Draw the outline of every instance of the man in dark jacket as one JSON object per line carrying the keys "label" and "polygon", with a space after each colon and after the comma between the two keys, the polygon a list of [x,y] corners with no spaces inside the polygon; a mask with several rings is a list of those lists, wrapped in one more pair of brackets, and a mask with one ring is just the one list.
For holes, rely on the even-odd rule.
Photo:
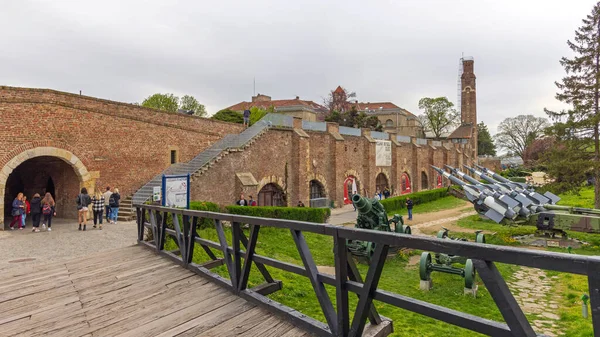
{"label": "man in dark jacket", "polygon": [[41,202],[41,198],[39,194],[37,192],[33,197],[30,202],[30,213],[32,218],[33,226],[33,232],[39,232],[39,227],[42,210]]}
{"label": "man in dark jacket", "polygon": [[410,198],[411,197],[407,197],[406,205],[408,212],[408,220],[412,220],[412,216],[413,202]]}

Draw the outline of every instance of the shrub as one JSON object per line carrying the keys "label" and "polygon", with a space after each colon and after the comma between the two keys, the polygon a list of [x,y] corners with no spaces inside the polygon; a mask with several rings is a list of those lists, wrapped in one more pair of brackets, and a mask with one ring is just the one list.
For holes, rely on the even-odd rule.
{"label": "shrub", "polygon": [[526,178],[524,177],[511,177],[508,179],[514,182],[522,183],[526,183]]}
{"label": "shrub", "polygon": [[[190,201],[190,210],[197,210],[215,212],[221,212],[223,211],[218,204],[210,202],[198,201]],[[213,224],[213,219],[201,219],[197,225],[198,228],[212,228]]]}
{"label": "shrub", "polygon": [[415,205],[429,202],[448,196],[448,188],[440,188],[436,189],[418,192],[390,198],[386,199],[380,201],[385,208],[386,212],[390,213],[397,212],[406,207],[406,201],[409,196]]}
{"label": "shrub", "polygon": [[290,207],[267,207],[227,206],[225,208],[227,213],[258,217],[271,218],[294,220],[321,223],[325,223],[331,214],[331,210],[327,208]]}

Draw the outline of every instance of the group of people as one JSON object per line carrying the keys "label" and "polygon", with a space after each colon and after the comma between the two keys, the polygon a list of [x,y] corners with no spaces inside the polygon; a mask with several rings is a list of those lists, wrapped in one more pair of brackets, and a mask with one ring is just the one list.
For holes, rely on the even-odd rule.
{"label": "group of people", "polygon": [[86,231],[89,208],[91,204],[93,219],[93,228],[98,228],[102,231],[103,217],[103,213],[106,213],[106,220],[112,224],[117,224],[117,221],[121,197],[118,188],[112,188],[108,185],[104,193],[97,191],[92,198],[89,195],[86,188],[82,188],[80,193],[77,197],[76,201],[78,212],[78,221],[79,223],[78,230]]}
{"label": "group of people", "polygon": [[[93,216],[93,228],[97,228],[102,229],[103,217],[103,213],[106,213],[106,221],[116,225],[118,216],[120,201],[121,197],[117,188],[106,187],[106,191],[102,194],[99,190],[91,198],[87,190],[84,186],[81,190],[76,199],[79,226],[78,230],[86,231],[89,209],[91,205]],[[56,214],[56,204],[52,196],[48,191],[42,200],[39,193],[35,193],[29,202],[24,194],[20,191],[12,203],[10,230],[14,230],[15,226],[21,230],[26,229],[26,219],[29,214],[32,218],[33,232],[40,232],[39,225],[43,215],[42,229],[45,229],[47,224],[47,231],[51,231],[52,219]]]}
{"label": "group of people", "polygon": [[389,188],[387,187],[386,187],[382,190],[384,191],[380,191],[378,187],[374,196],[375,199],[380,200],[386,199],[390,197],[391,196],[391,192]]}
{"label": "group of people", "polygon": [[236,205],[241,206],[257,206],[257,202],[254,200],[252,195],[249,195],[249,200],[247,200],[244,198],[244,194],[243,193],[240,195],[240,199],[236,201]]}
{"label": "group of people", "polygon": [[43,199],[41,197],[39,193],[35,193],[30,202],[21,191],[12,202],[12,208],[11,212],[12,220],[10,224],[10,229],[14,230],[15,226],[21,230],[26,229],[26,219],[28,215],[31,215],[33,226],[33,232],[39,232],[40,221],[43,215],[42,229],[45,229],[47,224],[47,231],[51,231],[52,220],[53,216],[56,216],[56,205],[51,193],[46,193]]}

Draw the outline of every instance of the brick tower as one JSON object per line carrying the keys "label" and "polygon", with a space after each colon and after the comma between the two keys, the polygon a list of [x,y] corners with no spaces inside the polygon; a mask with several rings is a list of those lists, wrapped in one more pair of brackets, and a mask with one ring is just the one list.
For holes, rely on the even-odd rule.
{"label": "brick tower", "polygon": [[477,116],[476,93],[476,77],[474,73],[474,61],[472,57],[463,57],[462,60],[463,72],[461,76],[461,125],[471,127],[471,137],[469,141],[470,149],[469,154],[475,163],[478,161],[477,142],[478,137],[477,132]]}
{"label": "brick tower", "polygon": [[477,150],[477,120],[476,97],[476,77],[474,73],[474,61],[472,57],[461,57],[462,67],[462,71],[460,79],[460,92],[461,124],[448,138],[454,142],[464,144],[465,148],[465,153],[470,157],[473,162],[477,162],[478,155]]}

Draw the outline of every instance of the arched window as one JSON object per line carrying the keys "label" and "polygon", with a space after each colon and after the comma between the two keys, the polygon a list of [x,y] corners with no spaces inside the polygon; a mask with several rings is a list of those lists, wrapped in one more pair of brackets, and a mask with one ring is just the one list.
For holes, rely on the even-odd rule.
{"label": "arched window", "polygon": [[410,179],[408,173],[404,172],[401,177],[401,194],[404,194],[411,193],[411,184]]}
{"label": "arched window", "polygon": [[394,122],[390,119],[389,119],[385,122],[385,126],[388,127],[392,127],[394,126]]}
{"label": "arched window", "polygon": [[421,177],[421,190],[425,190],[429,189],[428,180],[427,174],[423,171],[422,170]]}
{"label": "arched window", "polygon": [[269,183],[262,188],[259,192],[258,197],[258,206],[286,206],[286,198],[284,192],[281,187],[273,183]]}
{"label": "arched window", "polygon": [[[379,173],[376,178],[376,192],[383,193],[383,192],[385,188],[389,188],[389,185],[388,180],[384,173]],[[371,197],[373,196],[369,196],[367,197]]]}
{"label": "arched window", "polygon": [[355,177],[350,175],[345,178],[344,183],[344,204],[352,204],[351,197],[351,196],[354,192],[360,194],[360,185],[358,179]]}
{"label": "arched window", "polygon": [[309,185],[310,187],[310,199],[315,199],[324,198],[326,197],[323,185],[317,180],[311,180]]}

